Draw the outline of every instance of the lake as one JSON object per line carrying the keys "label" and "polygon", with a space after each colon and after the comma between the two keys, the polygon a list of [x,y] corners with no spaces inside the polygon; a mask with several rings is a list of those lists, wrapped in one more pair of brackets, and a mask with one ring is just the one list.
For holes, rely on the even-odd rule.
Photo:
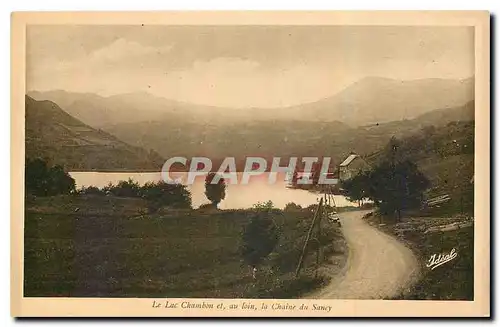
{"label": "lake", "polygon": [[[252,176],[248,184],[244,185],[240,184],[228,184],[226,191],[226,196],[219,206],[222,209],[243,209],[248,208],[259,202],[264,202],[271,200],[275,207],[283,209],[288,202],[293,202],[304,207],[319,202],[319,195],[308,191],[288,188],[283,174],[278,176],[276,183],[272,184],[268,184],[268,174],[266,173],[259,176]],[[161,180],[161,172],[70,172],[70,174],[75,180],[77,188],[92,186],[103,187],[110,183],[115,184],[122,180],[126,180],[130,178],[142,185],[148,182]],[[204,181],[204,177],[198,177],[192,185],[187,185],[192,197],[192,204],[194,208],[209,202],[204,193],[205,189]],[[341,206],[356,205],[340,195],[334,195],[336,206]],[[173,179],[187,173],[171,173]],[[241,173],[238,173],[238,180],[241,180]]]}

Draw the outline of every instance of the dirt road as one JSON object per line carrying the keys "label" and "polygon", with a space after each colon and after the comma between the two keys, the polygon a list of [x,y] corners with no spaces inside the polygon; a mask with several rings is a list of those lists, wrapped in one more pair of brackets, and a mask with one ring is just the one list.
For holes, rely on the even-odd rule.
{"label": "dirt road", "polygon": [[349,254],[346,266],[342,274],[333,277],[331,283],[324,288],[312,294],[307,298],[338,299],[374,299],[389,298],[397,295],[414,280],[417,275],[419,267],[417,259],[409,249],[395,239],[367,224],[362,218],[366,211],[358,211],[340,214],[342,229],[349,247]]}

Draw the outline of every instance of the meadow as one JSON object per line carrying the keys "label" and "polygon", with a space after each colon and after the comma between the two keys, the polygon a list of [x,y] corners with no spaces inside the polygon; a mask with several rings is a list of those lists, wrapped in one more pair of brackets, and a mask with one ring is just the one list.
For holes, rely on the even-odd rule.
{"label": "meadow", "polygon": [[[269,213],[279,227],[281,234],[278,245],[259,268],[257,280],[253,280],[250,268],[243,262],[240,250],[242,232],[256,209],[238,210],[221,210],[161,209],[154,214],[148,213],[148,204],[143,199],[96,195],[63,195],[50,197],[26,197],[25,214],[24,271],[24,297],[197,297],[220,298],[290,298],[297,297],[327,282],[326,278],[315,274],[316,255],[312,246],[308,251],[303,271],[297,279],[294,273],[313,214],[309,208],[283,211],[275,209]],[[322,234],[320,238],[321,254],[320,263],[325,264],[333,260],[342,266],[348,251],[339,228],[324,221]]]}

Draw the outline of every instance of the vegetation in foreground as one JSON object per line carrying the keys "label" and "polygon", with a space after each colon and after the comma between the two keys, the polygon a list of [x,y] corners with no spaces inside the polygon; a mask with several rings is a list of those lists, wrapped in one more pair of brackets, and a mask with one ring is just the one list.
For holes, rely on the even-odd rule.
{"label": "vegetation in foreground", "polygon": [[[75,191],[75,181],[59,166],[50,167],[43,159],[27,160],[26,168],[24,282],[24,296],[135,297],[165,296],[169,297],[286,298],[296,297],[321,285],[326,279],[306,268],[297,279],[294,273],[312,217],[311,209],[290,204],[285,212],[274,208],[273,202],[259,203],[249,210],[218,210],[217,205],[225,196],[225,184],[223,178],[216,184],[209,184],[216,174],[207,176],[206,196],[212,203],[197,210],[191,209],[191,195],[184,185],[159,182],[140,185],[132,180],[124,181],[101,188],[91,186]],[[345,247],[339,230],[333,225],[324,227],[324,233],[315,247],[320,247],[323,254],[319,263],[325,262],[335,256],[345,257]],[[312,260],[307,256],[305,267]]]}

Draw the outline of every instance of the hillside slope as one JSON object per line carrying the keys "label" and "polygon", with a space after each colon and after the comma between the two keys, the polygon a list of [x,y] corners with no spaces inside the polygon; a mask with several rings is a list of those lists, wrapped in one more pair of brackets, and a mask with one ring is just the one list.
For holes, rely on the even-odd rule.
{"label": "hillside slope", "polygon": [[128,145],[117,138],[101,130],[96,130],[71,116],[54,103],[50,101],[37,101],[26,95],[26,137],[25,141],[26,151],[26,157],[31,158],[39,157],[48,159],[55,164],[61,164],[68,170],[160,170],[164,160],[157,153]]}
{"label": "hillside slope", "polygon": [[284,163],[286,159],[292,156],[325,156],[342,157],[346,143],[350,140],[343,135],[352,135],[351,128],[339,122],[310,122],[298,121],[242,122],[224,126],[209,124],[201,124],[194,122],[183,122],[166,120],[162,122],[123,124],[104,127],[106,131],[133,145],[154,149],[164,156],[184,156],[189,158],[196,156],[206,156],[216,161],[223,158],[231,156],[236,158],[237,163],[249,156],[257,156],[266,158],[281,157]]}

